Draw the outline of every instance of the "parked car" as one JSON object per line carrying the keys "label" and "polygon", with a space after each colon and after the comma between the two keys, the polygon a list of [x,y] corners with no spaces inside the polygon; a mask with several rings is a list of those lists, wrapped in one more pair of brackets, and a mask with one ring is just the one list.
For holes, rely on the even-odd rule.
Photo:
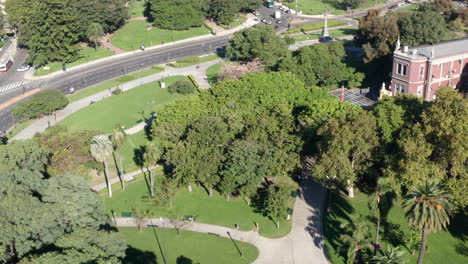
{"label": "parked car", "polygon": [[268,21],[267,24],[270,25],[272,24],[272,21]]}
{"label": "parked car", "polygon": [[277,20],[277,23],[280,24],[282,23],[282,20]]}
{"label": "parked car", "polygon": [[18,72],[22,72],[26,71],[30,69],[30,65],[25,63],[26,64],[22,64],[17,70]]}
{"label": "parked car", "polygon": [[396,5],[399,7],[402,6],[406,4],[405,2],[400,2]]}

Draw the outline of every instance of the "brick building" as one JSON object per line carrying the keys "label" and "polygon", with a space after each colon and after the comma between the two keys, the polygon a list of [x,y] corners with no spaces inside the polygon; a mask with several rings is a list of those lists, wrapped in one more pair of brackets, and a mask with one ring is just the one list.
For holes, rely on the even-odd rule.
{"label": "brick building", "polygon": [[400,93],[407,94],[412,94],[429,101],[435,98],[435,93],[440,86],[450,86],[465,91],[468,89],[468,38],[445,42],[434,45],[427,45],[408,48],[407,46],[401,47],[398,41],[393,60],[391,88],[392,96]]}

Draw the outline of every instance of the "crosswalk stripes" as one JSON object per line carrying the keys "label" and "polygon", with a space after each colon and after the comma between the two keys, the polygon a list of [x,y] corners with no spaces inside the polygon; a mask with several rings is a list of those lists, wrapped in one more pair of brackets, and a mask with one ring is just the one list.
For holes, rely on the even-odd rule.
{"label": "crosswalk stripes", "polygon": [[28,84],[32,83],[34,81],[28,80],[24,80],[26,81],[22,81],[13,83],[0,87],[0,93],[6,92],[11,90],[16,89]]}

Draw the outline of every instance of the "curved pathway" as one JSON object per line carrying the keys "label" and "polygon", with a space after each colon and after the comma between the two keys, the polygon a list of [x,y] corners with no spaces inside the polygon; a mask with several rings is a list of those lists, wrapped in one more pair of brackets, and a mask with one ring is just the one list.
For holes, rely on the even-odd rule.
{"label": "curved pathway", "polygon": [[[321,221],[322,217],[321,213],[325,197],[325,189],[308,178],[301,183],[300,195],[296,199],[293,214],[292,230],[287,236],[276,239],[272,239],[261,236],[256,231],[242,231],[227,227],[195,222],[186,224],[179,229],[211,234],[242,241],[255,245],[259,250],[259,257],[252,263],[259,264],[327,264],[328,262],[323,249],[323,241],[321,235]],[[160,227],[175,228],[173,219],[169,219],[151,218],[146,221],[146,225],[150,225]],[[134,218],[115,218],[114,220],[117,226],[127,227],[136,225]],[[312,228],[316,228],[318,232],[314,238],[309,231]]]}

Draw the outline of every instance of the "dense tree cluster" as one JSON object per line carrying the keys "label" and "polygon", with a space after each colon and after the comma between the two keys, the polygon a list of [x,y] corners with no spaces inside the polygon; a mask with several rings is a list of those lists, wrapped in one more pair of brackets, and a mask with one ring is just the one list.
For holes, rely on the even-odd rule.
{"label": "dense tree cluster", "polygon": [[368,62],[378,58],[383,57],[392,53],[396,42],[399,36],[403,45],[411,46],[422,44],[433,44],[442,40],[446,34],[448,26],[444,18],[440,13],[429,6],[423,6],[420,11],[412,13],[398,12],[390,12],[383,16],[380,16],[380,10],[369,10],[368,14],[360,19],[359,30],[355,38],[355,42],[363,47]]}
{"label": "dense tree cluster", "polygon": [[148,3],[149,14],[154,21],[154,25],[163,29],[176,30],[186,30],[192,27],[198,27],[203,25],[202,0],[150,0]]}
{"label": "dense tree cluster", "polygon": [[82,177],[66,174],[49,178],[45,172],[49,154],[32,141],[16,141],[0,147],[0,208],[0,252],[0,262],[7,263],[120,263],[125,254],[126,244],[122,237],[108,226],[107,221],[99,195],[91,191],[86,181]]}
{"label": "dense tree cluster", "polygon": [[291,175],[299,166],[299,156],[302,146],[301,136],[297,125],[297,112],[311,103],[321,100],[328,101],[336,100],[319,88],[307,88],[302,81],[288,73],[270,73],[248,74],[236,80],[225,80],[197,97],[187,98],[162,110],[153,124],[153,137],[155,142],[164,149],[163,159],[172,172],[172,177],[180,184],[189,186],[195,183],[202,184],[211,194],[215,189],[228,199],[234,193],[240,196],[248,202],[256,195],[257,189],[265,179]]}
{"label": "dense tree cluster", "polygon": [[262,1],[260,0],[239,0],[235,1],[229,0],[203,0],[205,3],[205,9],[206,15],[216,21],[217,23],[227,25],[231,23],[235,18],[235,17],[239,11],[249,10],[253,10],[257,8],[261,5]]}
{"label": "dense tree cluster", "polygon": [[302,47],[294,52],[292,56],[287,57],[280,62],[279,69],[283,71],[287,71],[294,74],[306,83],[306,85],[313,86],[336,88],[342,85],[349,87],[359,87],[364,77],[363,73],[356,73],[354,68],[349,67],[343,62],[346,54],[341,42],[332,42],[329,44],[320,44]]}
{"label": "dense tree cluster", "polygon": [[30,51],[29,61],[35,65],[40,66],[52,61],[69,62],[76,59],[78,48],[76,44],[80,41],[85,41],[96,42],[86,34],[92,24],[99,24],[104,32],[111,32],[122,26],[128,14],[124,1],[116,0],[81,0],[77,1],[73,0],[8,0],[6,6],[10,25],[18,29],[19,33],[19,44],[28,47]]}
{"label": "dense tree cluster", "polygon": [[399,96],[385,99],[381,101],[369,112],[342,115],[336,118],[329,119],[318,131],[321,141],[313,168],[313,176],[320,181],[326,181],[327,177],[337,176],[335,183],[340,187],[352,188],[353,181],[373,182],[379,174],[388,178],[393,190],[399,195],[403,195],[413,186],[424,183],[429,179],[437,179],[445,184],[453,195],[451,202],[457,206],[459,210],[465,210],[468,203],[466,197],[468,182],[468,135],[462,131],[468,131],[468,101],[461,96],[457,91],[449,87],[441,87],[437,94],[437,99],[429,103],[424,103],[420,98],[409,96]]}
{"label": "dense tree cluster", "polygon": [[273,27],[266,25],[258,25],[235,33],[228,46],[226,52],[227,56],[239,60],[249,61],[258,58],[261,62],[267,66],[275,65],[277,61],[285,57],[288,52],[285,40],[277,35]]}
{"label": "dense tree cluster", "polygon": [[36,118],[41,117],[45,115],[50,115],[57,110],[62,109],[67,106],[69,102],[67,98],[62,93],[57,90],[49,89],[36,93],[29,101],[19,104],[12,109],[12,113],[17,121],[23,121]]}

